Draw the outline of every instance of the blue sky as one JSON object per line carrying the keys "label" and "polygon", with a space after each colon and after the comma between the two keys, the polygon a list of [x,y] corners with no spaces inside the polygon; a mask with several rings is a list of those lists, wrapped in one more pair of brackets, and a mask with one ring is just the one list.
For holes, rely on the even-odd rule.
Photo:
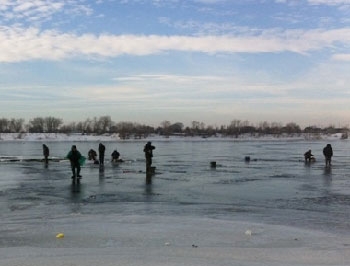
{"label": "blue sky", "polygon": [[349,124],[350,102],[350,0],[89,0],[0,0],[0,117],[29,119],[39,116],[51,116],[62,118],[65,122],[80,121],[109,114],[114,122],[127,121],[138,122],[157,126],[163,121],[182,122],[189,126],[192,121],[200,121],[210,125],[229,124],[233,119],[247,120],[254,124],[262,121],[288,123],[295,122],[301,125],[342,126]]}

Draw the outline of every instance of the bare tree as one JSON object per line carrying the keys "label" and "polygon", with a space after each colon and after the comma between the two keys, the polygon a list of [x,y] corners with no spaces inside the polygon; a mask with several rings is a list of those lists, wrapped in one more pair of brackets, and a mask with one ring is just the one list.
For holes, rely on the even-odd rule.
{"label": "bare tree", "polygon": [[184,124],[180,122],[177,122],[175,123],[171,125],[170,124],[169,130],[173,133],[182,133],[183,127],[184,129]]}
{"label": "bare tree", "polygon": [[109,132],[112,126],[112,121],[110,116],[103,116],[99,118],[98,122],[98,126],[99,132],[104,133],[105,133]]}
{"label": "bare tree", "polygon": [[161,122],[162,130],[162,134],[167,135],[169,135],[171,133],[170,130],[171,122],[166,120],[167,121],[163,121]]}
{"label": "bare tree", "polygon": [[43,120],[45,120],[46,131],[50,133],[58,132],[59,128],[63,123],[63,120],[58,118],[53,117],[49,116],[51,117],[47,117]]}
{"label": "bare tree", "polygon": [[236,139],[241,132],[241,120],[234,119],[236,120],[231,121],[231,123],[228,128],[228,134],[231,135],[235,135]]}
{"label": "bare tree", "polygon": [[289,122],[291,123],[287,123],[285,127],[285,129],[286,133],[290,134],[295,133],[300,133],[301,131],[300,126],[298,125],[294,122]]}
{"label": "bare tree", "polygon": [[40,133],[44,132],[45,123],[45,119],[41,117],[37,117],[29,121],[29,127],[28,125],[29,131],[29,132],[34,133]]}
{"label": "bare tree", "polygon": [[8,127],[10,132],[13,133],[19,133],[23,130],[24,124],[24,119],[16,119],[12,118],[9,122],[9,123]]}
{"label": "bare tree", "polygon": [[9,130],[8,126],[10,125],[8,125],[9,123],[8,119],[4,118],[1,118],[0,121],[0,132],[3,133],[7,132]]}

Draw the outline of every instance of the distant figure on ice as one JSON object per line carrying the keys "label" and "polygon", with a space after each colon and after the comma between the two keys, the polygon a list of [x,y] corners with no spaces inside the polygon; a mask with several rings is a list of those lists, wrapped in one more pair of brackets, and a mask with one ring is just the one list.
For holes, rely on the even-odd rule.
{"label": "distant figure on ice", "polygon": [[117,150],[116,148],[111,155],[112,159],[112,162],[118,162],[122,161],[120,158],[120,154]]}
{"label": "distant figure on ice", "polygon": [[43,144],[43,153],[45,164],[49,164],[48,163],[49,149],[47,145]]}
{"label": "distant figure on ice", "polygon": [[311,150],[308,150],[308,151],[304,153],[305,162],[313,162],[315,159],[312,153],[311,154]]}
{"label": "distant figure on ice", "polygon": [[76,145],[73,145],[71,149],[71,150],[66,157],[70,160],[72,173],[73,173],[72,179],[75,179],[76,177],[81,178],[80,172],[81,170],[81,165],[84,158],[81,154],[77,149]]}
{"label": "distant figure on ice", "polygon": [[100,165],[104,165],[104,161],[105,147],[101,142],[99,145],[98,151],[99,149],[99,161]]}
{"label": "distant figure on ice", "polygon": [[333,153],[332,146],[330,144],[326,144],[328,145],[323,149],[323,153],[325,157],[325,161],[326,167],[329,166],[331,166],[331,159],[333,155]]}
{"label": "distant figure on ice", "polygon": [[93,164],[99,164],[99,161],[97,159],[97,152],[95,150],[91,149],[90,149],[88,153],[88,160],[92,161],[91,160],[95,163]]}
{"label": "distant figure on ice", "polygon": [[153,151],[155,148],[155,146],[151,145],[151,142],[147,142],[147,143],[144,147],[145,156],[146,160],[146,172],[151,172],[152,159],[153,155]]}

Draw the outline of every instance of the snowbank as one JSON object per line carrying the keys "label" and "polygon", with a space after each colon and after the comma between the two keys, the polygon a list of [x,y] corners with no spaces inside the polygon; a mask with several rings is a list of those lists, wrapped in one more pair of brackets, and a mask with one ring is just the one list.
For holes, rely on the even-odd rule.
{"label": "snowbank", "polygon": [[73,134],[51,133],[0,133],[0,141],[114,141],[120,139],[118,134],[104,135],[91,135]]}

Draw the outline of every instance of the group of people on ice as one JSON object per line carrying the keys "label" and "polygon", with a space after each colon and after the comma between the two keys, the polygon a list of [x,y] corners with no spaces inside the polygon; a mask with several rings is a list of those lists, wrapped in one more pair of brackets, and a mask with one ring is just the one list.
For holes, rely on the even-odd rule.
{"label": "group of people on ice", "polygon": [[[323,150],[323,154],[325,158],[325,162],[326,166],[327,167],[331,166],[331,161],[333,154],[333,150],[331,144],[327,144],[324,148]],[[314,162],[315,160],[315,159],[314,155],[313,155],[311,150],[308,150],[308,151],[304,153],[305,162],[307,163],[310,162]]]}
{"label": "group of people on ice", "polygon": [[[95,150],[91,149],[89,150],[88,155],[88,160],[93,161],[94,164],[104,165],[105,147],[101,142],[99,145],[98,152],[99,150],[99,159],[97,159],[97,153]],[[120,162],[124,161],[120,158],[120,153],[116,150],[114,150],[111,155],[112,159],[111,161],[114,162]]]}
{"label": "group of people on ice", "polygon": [[[80,166],[84,163],[85,159],[85,157],[81,155],[79,151],[77,150],[76,145],[73,145],[71,150],[66,157],[70,160],[73,176],[72,175],[73,180],[76,177],[81,178],[80,173]],[[97,160],[97,153],[95,150],[91,149],[89,150],[88,155],[88,160],[93,161],[94,164],[99,164],[102,168],[104,165],[104,161],[106,146],[99,142],[99,146],[98,148],[99,156]],[[111,156],[112,158],[111,162],[122,162],[124,161],[120,158],[120,154],[116,149],[112,152]]]}
{"label": "group of people on ice", "polygon": [[[81,165],[83,165],[86,159],[77,149],[76,145],[72,145],[71,149],[67,155],[66,158],[70,160],[71,168],[73,174],[72,179],[81,178],[80,172],[81,170]],[[88,160],[93,161],[94,164],[98,164],[103,167],[104,163],[105,151],[106,150],[105,146],[101,143],[99,143],[98,152],[99,152],[99,156],[97,160],[97,152],[92,149],[89,150],[88,155]],[[146,142],[148,143],[144,146],[144,150],[146,161],[146,171],[147,173],[151,170],[153,151],[156,147],[151,144],[151,142]],[[120,153],[115,149],[111,155],[111,162],[124,162],[120,157]],[[43,151],[44,159],[46,166],[48,163],[49,149],[47,145],[43,144]]]}
{"label": "group of people on ice", "polygon": [[[81,165],[85,163],[85,158],[77,149],[76,145],[73,145],[66,158],[70,160],[73,177],[71,178],[81,178],[80,172],[81,170]],[[98,149],[99,153],[99,159],[97,159],[97,152],[92,149],[89,150],[88,155],[88,160],[93,161],[94,164],[104,165],[105,150],[106,150],[105,146],[100,142]],[[153,151],[156,147],[151,144],[151,142],[147,142],[143,150],[145,154],[146,164],[146,173],[152,173],[152,163]],[[323,154],[325,158],[325,163],[327,167],[331,166],[331,161],[333,154],[333,150],[331,144],[327,144],[323,150]],[[307,163],[315,161],[315,158],[311,150],[304,153],[305,162]],[[112,162],[122,162],[124,161],[120,158],[120,154],[116,149],[111,153]],[[47,165],[48,163],[49,149],[47,145],[43,144],[43,150],[44,160]]]}

